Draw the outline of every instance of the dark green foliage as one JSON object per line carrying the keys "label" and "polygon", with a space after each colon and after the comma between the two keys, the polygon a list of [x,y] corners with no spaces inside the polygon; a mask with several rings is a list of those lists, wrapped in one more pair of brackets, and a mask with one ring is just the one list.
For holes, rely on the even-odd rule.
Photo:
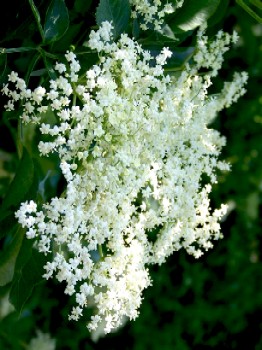
{"label": "dark green foliage", "polygon": [[8,189],[7,193],[3,201],[1,210],[5,211],[11,207],[17,207],[24,200],[26,195],[33,183],[34,175],[34,165],[32,160],[29,154],[24,147],[22,157],[20,161],[14,178]]}
{"label": "dark green foliage", "polygon": [[13,280],[13,279],[17,257],[22,243],[23,237],[23,230],[17,225],[19,224],[13,224],[10,231],[8,232],[10,236],[10,242],[7,243],[7,247],[4,248],[1,255],[0,260],[0,285],[1,287],[5,286]]}
{"label": "dark green foliage", "polygon": [[20,315],[23,310],[25,304],[31,295],[36,285],[44,281],[42,277],[44,273],[43,265],[45,264],[48,259],[42,254],[41,254],[32,247],[32,242],[25,238],[16,261],[14,281],[13,281],[10,292],[10,301],[15,307],[17,311]]}

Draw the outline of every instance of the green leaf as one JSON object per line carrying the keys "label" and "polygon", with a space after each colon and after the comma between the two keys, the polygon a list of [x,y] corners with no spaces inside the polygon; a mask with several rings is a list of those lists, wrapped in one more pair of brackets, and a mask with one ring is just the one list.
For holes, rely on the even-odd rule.
{"label": "green leaf", "polygon": [[229,0],[223,0],[221,3],[221,0],[216,10],[212,16],[208,18],[208,27],[214,26],[215,25],[224,19],[228,10],[229,2]]}
{"label": "green leaf", "polygon": [[13,206],[15,207],[19,205],[25,197],[30,188],[33,183],[34,175],[34,165],[32,160],[29,154],[25,148],[23,150],[23,154],[17,169],[16,174],[8,189],[6,196],[3,201],[2,209],[5,210]]}
{"label": "green leaf", "polygon": [[14,281],[11,287],[9,300],[20,314],[25,304],[32,294],[34,289],[37,285],[43,281],[43,277],[44,271],[43,267],[48,259],[44,254],[38,252],[33,246],[34,241],[25,238],[16,261]]}
{"label": "green leaf", "polygon": [[[72,43],[76,42],[82,35],[83,32],[82,23],[78,23],[76,24],[70,24],[70,26],[65,34],[60,40],[56,41],[56,45],[55,46],[56,52],[60,52],[63,53],[67,51]],[[65,58],[63,57],[62,57],[63,60]],[[61,58],[59,59],[61,62]]]}
{"label": "green leaf", "polygon": [[172,55],[170,59],[168,61],[165,67],[165,72],[171,72],[174,70],[182,70],[185,63],[189,61],[192,57],[195,49],[194,47],[177,47],[179,48],[175,48],[175,50],[172,50]]}
{"label": "green leaf", "polygon": [[24,234],[24,230],[16,224],[13,224],[12,231],[14,232],[16,231],[13,238],[12,238],[11,242],[9,242],[7,247],[1,252],[0,261],[0,286],[2,287],[6,285],[12,281],[14,275],[15,267],[16,260],[21,246]]}
{"label": "green leaf", "polygon": [[183,5],[181,9],[178,9],[172,17],[173,26],[170,22],[170,25],[175,33],[181,31],[188,31],[193,30],[204,23],[213,15],[217,8],[221,0],[186,0]]}
{"label": "green leaf", "polygon": [[171,29],[169,25],[165,24],[161,29],[159,32],[161,35],[166,37],[172,40],[175,40],[176,42],[176,36],[174,34],[173,30]]}
{"label": "green leaf", "polygon": [[14,225],[15,222],[16,224],[16,220],[12,211],[6,210],[8,211],[2,210],[0,212],[0,228],[1,226],[0,235],[0,239],[8,235],[8,234],[12,234]]}
{"label": "green leaf", "polygon": [[49,6],[47,11],[45,24],[44,27],[44,42],[47,43],[53,42],[58,40],[59,39],[64,35],[67,30],[69,26],[69,19],[68,10],[65,4],[64,0],[53,0]]}
{"label": "green leaf", "polygon": [[140,34],[140,29],[139,24],[137,19],[136,17],[133,21],[132,28],[132,34],[134,38],[138,38]]}
{"label": "green leaf", "polygon": [[96,21],[99,26],[102,22],[107,21],[111,22],[114,28],[113,31],[114,39],[118,37],[122,33],[125,31],[128,25],[130,16],[131,14],[130,5],[128,0],[100,0],[99,6],[97,7],[96,16]]}

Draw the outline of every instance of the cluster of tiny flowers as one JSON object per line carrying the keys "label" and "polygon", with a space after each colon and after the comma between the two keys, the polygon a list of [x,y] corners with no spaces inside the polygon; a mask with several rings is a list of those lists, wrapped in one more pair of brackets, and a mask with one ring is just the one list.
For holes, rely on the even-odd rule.
{"label": "cluster of tiny flowers", "polygon": [[146,30],[153,26],[154,30],[161,30],[164,22],[164,17],[168,14],[173,13],[175,10],[183,5],[184,0],[177,0],[175,5],[168,2],[165,4],[162,3],[161,0],[129,0],[130,4],[133,8],[132,15],[133,18],[137,18],[139,14],[139,16],[143,19],[143,23],[140,24],[140,28],[143,30]]}
{"label": "cluster of tiny flowers", "polygon": [[[27,228],[27,238],[35,238],[39,251],[45,253],[53,251],[53,259],[45,265],[45,278],[55,277],[66,284],[65,293],[75,297],[76,304],[69,317],[77,321],[85,308],[92,304],[96,306],[96,312],[88,324],[89,331],[94,331],[102,322],[106,333],[118,327],[125,318],[134,319],[138,316],[143,290],[151,284],[148,268],[149,264],[162,264],[173,252],[183,248],[197,258],[205,251],[212,247],[212,241],[221,237],[219,221],[226,211],[225,205],[213,211],[210,207],[209,193],[216,180],[216,170],[227,170],[230,166],[217,159],[226,140],[209,126],[219,111],[244,93],[243,86],[247,79],[245,72],[234,76],[234,80],[226,84],[221,92],[213,96],[208,95],[211,77],[217,74],[217,66],[212,64],[217,56],[217,47],[226,48],[234,38],[227,35],[218,35],[215,46],[208,44],[205,37],[199,35],[194,65],[188,66],[175,78],[165,74],[164,67],[172,52],[166,47],[154,58],[136,42],[123,33],[117,42],[111,42],[110,23],[105,22],[97,32],[92,32],[88,44],[91,49],[99,51],[100,61],[90,69],[78,80],[80,66],[73,52],[66,53],[67,64],[56,63],[55,69],[60,75],[58,79],[50,81],[50,90],[39,87],[32,91],[26,88],[26,84],[14,72],[9,75],[9,82],[2,90],[10,98],[6,109],[13,110],[15,101],[23,101],[22,121],[39,123],[41,133],[49,136],[49,141],[39,142],[39,151],[44,156],[56,151],[59,156],[61,169],[67,184],[64,193],[59,197],[54,197],[40,208],[32,201],[24,202],[15,214],[22,226]],[[51,109],[58,119],[55,125],[40,122],[46,109]],[[196,72],[203,67],[207,67],[211,70],[205,74]],[[16,88],[15,92],[9,88],[13,84]]]}
{"label": "cluster of tiny flowers", "polygon": [[216,76],[221,68],[224,59],[223,58],[224,54],[229,50],[229,46],[231,43],[236,44],[239,38],[237,32],[234,31],[232,35],[226,33],[221,30],[217,33],[216,37],[210,42],[208,37],[204,35],[205,30],[207,25],[203,25],[199,31],[197,35],[198,39],[198,51],[194,57],[195,62],[197,63],[195,67],[196,71],[201,67],[209,69],[210,68],[212,69],[211,76]]}

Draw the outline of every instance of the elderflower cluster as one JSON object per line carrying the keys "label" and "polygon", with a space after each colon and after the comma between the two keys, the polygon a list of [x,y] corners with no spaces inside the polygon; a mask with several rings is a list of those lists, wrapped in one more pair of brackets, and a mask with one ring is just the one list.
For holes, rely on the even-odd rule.
{"label": "elderflower cluster", "polygon": [[172,14],[175,10],[183,5],[184,0],[176,0],[176,4],[168,2],[164,4],[159,0],[129,0],[131,6],[133,6],[132,17],[135,18],[141,16],[144,22],[139,25],[142,30],[147,30],[151,25],[156,30],[161,30],[164,22],[164,17],[168,14]]}
{"label": "elderflower cluster", "polygon": [[198,50],[194,57],[195,62],[197,63],[195,67],[196,71],[197,71],[202,67],[207,69],[212,68],[212,73],[211,71],[210,76],[216,76],[221,68],[224,59],[223,57],[225,53],[229,50],[229,46],[231,43],[236,44],[239,38],[237,32],[234,31],[232,35],[227,34],[221,30],[217,33],[216,37],[210,42],[208,37],[205,34],[206,25],[203,25],[197,34]]}
{"label": "elderflower cluster", "polygon": [[[80,66],[74,53],[69,52],[65,55],[67,64],[57,63],[55,69],[61,75],[55,80],[51,80],[49,89],[38,87],[34,90],[29,90],[23,80],[12,72],[9,77],[9,82],[2,90],[9,98],[7,109],[13,110],[15,101],[23,100],[22,121],[40,124],[40,132],[50,139],[39,142],[39,151],[44,156],[56,151],[60,159],[60,167],[66,181],[66,189],[60,197],[54,197],[40,208],[33,200],[22,203],[16,215],[21,225],[26,228],[28,238],[35,238],[38,250],[44,253],[53,252],[53,258],[45,266],[45,278],[56,277],[58,281],[66,283],[65,294],[74,295],[76,304],[68,318],[78,320],[87,306],[93,303],[96,307],[96,312],[88,324],[89,331],[94,331],[103,322],[105,334],[118,327],[124,318],[135,319],[138,315],[144,289],[151,284],[148,268],[151,264],[162,264],[173,252],[183,248],[197,258],[205,251],[212,247],[212,241],[221,237],[219,221],[226,211],[225,204],[219,209],[211,210],[209,196],[212,186],[216,181],[216,170],[227,170],[229,166],[218,159],[221,148],[225,143],[225,138],[209,126],[219,112],[245,92],[243,86],[247,79],[246,73],[235,74],[233,82],[227,82],[221,92],[213,96],[208,95],[208,88],[211,84],[210,77],[217,74],[217,66],[213,66],[217,52],[199,34],[196,53],[195,63],[185,68],[176,78],[164,73],[165,63],[172,53],[165,47],[157,57],[153,57],[136,42],[123,33],[116,43],[111,42],[110,23],[105,22],[97,32],[91,32],[89,44],[90,48],[99,51],[99,62],[79,77]],[[43,112],[52,110],[56,117],[56,124],[42,123]],[[217,37],[217,46],[226,48],[234,38],[222,35]],[[207,66],[205,62],[210,62],[208,74],[198,74],[198,70]],[[202,61],[201,54],[205,55],[206,61]],[[15,91],[10,88],[11,84],[15,85]]]}

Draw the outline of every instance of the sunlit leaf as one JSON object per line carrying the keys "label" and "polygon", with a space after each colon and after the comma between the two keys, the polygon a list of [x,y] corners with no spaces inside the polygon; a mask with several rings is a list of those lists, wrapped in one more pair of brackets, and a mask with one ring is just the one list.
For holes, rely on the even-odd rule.
{"label": "sunlit leaf", "polygon": [[188,31],[193,30],[204,23],[213,15],[217,8],[221,0],[186,0],[181,8],[176,11],[172,19],[172,24],[170,24],[174,32],[184,31]]}

